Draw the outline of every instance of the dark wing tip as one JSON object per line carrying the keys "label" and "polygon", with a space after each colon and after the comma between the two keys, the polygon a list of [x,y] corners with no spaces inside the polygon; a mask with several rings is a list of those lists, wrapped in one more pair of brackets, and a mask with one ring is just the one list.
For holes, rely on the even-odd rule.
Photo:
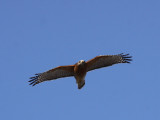
{"label": "dark wing tip", "polygon": [[132,56],[128,55],[130,54],[125,54],[122,53],[118,55],[122,57],[123,58],[119,61],[122,63],[130,63],[131,60],[132,62]]}
{"label": "dark wing tip", "polygon": [[30,82],[30,84],[28,84],[34,86],[39,83],[40,83],[38,80],[39,76],[40,78],[41,73],[37,73],[37,75],[36,73],[34,77],[30,77],[30,80],[27,82]]}

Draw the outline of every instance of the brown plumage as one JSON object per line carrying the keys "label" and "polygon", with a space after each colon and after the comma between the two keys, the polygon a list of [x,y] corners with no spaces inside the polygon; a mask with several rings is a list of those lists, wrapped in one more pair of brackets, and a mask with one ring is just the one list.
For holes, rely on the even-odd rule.
{"label": "brown plumage", "polygon": [[123,63],[130,63],[132,56],[129,56],[129,54],[120,54],[116,55],[104,55],[98,56],[86,62],[84,60],[80,60],[79,62],[74,65],[62,66],[57,67],[45,72],[39,74],[35,74],[36,76],[30,78],[31,80],[29,81],[31,86],[32,84],[33,86],[42,82],[52,80],[59,78],[65,77],[69,77],[74,76],[78,85],[78,89],[81,89],[85,84],[85,77],[87,72],[92,70],[97,69],[104,67],[110,66],[114,64]]}

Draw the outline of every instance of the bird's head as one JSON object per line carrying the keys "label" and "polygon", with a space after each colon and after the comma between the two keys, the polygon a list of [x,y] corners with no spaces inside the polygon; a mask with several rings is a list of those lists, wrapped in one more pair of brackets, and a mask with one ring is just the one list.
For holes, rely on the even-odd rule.
{"label": "bird's head", "polygon": [[84,65],[85,63],[85,61],[84,60],[80,60],[80,62],[79,60],[77,64],[80,65]]}

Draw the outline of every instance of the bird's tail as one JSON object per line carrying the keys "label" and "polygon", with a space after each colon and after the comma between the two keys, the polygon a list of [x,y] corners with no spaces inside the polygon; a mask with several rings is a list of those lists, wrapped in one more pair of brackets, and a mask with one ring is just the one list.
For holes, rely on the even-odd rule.
{"label": "bird's tail", "polygon": [[82,81],[79,83],[78,84],[78,89],[80,89],[85,85],[85,81],[86,80]]}

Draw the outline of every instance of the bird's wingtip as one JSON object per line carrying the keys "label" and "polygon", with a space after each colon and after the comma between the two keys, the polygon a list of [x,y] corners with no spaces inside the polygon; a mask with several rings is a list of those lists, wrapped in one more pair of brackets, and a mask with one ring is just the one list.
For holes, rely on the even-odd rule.
{"label": "bird's wingtip", "polygon": [[133,61],[132,56],[129,55],[131,54],[126,54],[122,53],[118,55],[122,57],[122,58],[121,62],[124,63],[131,63],[132,59]]}
{"label": "bird's wingtip", "polygon": [[30,82],[30,84],[28,84],[34,86],[39,83],[38,80],[38,79],[41,74],[42,73],[37,73],[37,75],[36,73],[34,77],[30,77],[30,80],[27,82]]}

